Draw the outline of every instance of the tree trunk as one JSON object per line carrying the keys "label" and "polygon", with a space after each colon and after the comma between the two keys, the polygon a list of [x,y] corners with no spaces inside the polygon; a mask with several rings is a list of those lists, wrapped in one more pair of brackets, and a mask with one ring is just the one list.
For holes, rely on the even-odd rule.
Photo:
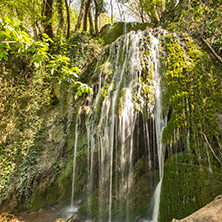
{"label": "tree trunk", "polygon": [[52,40],[53,38],[52,21],[52,13],[53,15],[52,10],[53,0],[43,0],[43,7],[42,11],[43,21],[42,19],[43,23],[44,31]]}
{"label": "tree trunk", "polygon": [[99,5],[97,1],[98,0],[94,0],[95,4],[95,33],[97,36],[98,32],[98,18],[100,14]]}
{"label": "tree trunk", "polygon": [[89,11],[89,10],[92,0],[87,0],[87,1],[85,9],[84,19],[83,26],[83,31],[85,31],[86,33],[87,29],[87,19]]}
{"label": "tree trunk", "polygon": [[143,11],[144,6],[142,1],[140,0],[139,3],[139,11],[142,23],[144,23],[144,9]]}
{"label": "tree trunk", "polygon": [[70,34],[70,14],[68,0],[65,0],[65,3],[67,15],[67,32],[66,39],[68,39]]}
{"label": "tree trunk", "polygon": [[85,9],[85,0],[81,0],[81,6],[78,18],[78,21],[75,27],[75,34],[77,34],[80,28],[83,16]]}
{"label": "tree trunk", "polygon": [[113,23],[113,16],[114,18],[113,13],[113,4],[112,0],[110,0],[110,4],[111,12],[111,23]]}
{"label": "tree trunk", "polygon": [[93,25],[93,21],[91,11],[90,9],[88,13],[89,18],[90,28],[90,32],[93,36],[95,33],[94,26]]}
{"label": "tree trunk", "polygon": [[99,31],[98,30],[98,15],[96,13],[95,18],[95,34],[97,35]]}
{"label": "tree trunk", "polygon": [[57,0],[57,8],[59,16],[59,24],[57,32],[57,34],[58,36],[63,29],[64,22],[63,11],[63,1],[61,0]]}

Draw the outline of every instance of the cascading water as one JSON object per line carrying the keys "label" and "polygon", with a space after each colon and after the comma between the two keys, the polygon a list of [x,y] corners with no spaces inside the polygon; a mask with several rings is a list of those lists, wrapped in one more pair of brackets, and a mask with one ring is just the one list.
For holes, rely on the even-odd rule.
{"label": "cascading water", "polygon": [[[209,139],[213,146],[221,148],[220,127],[210,121],[219,118],[213,114],[208,115],[209,111],[214,110],[214,97],[208,97],[209,88],[204,86],[204,81],[208,82],[207,87],[211,84],[214,68],[207,67],[209,57],[187,36],[167,33],[163,30],[156,28],[143,31],[133,32],[123,35],[105,47],[92,73],[90,71],[94,64],[88,67],[86,73],[82,74],[82,79],[88,80],[88,83],[95,93],[77,101],[73,108],[80,104],[79,120],[76,125],[69,121],[73,127],[67,135],[65,155],[69,156],[73,155],[72,206],[79,197],[79,211],[75,214],[77,221],[90,222],[156,222],[182,217],[187,208],[191,209],[193,205],[198,206],[208,199],[202,199],[202,192],[193,192],[196,188],[207,191],[210,186],[214,189],[209,181],[221,178],[216,165]],[[216,135],[211,134],[207,122],[212,126],[217,126]],[[70,178],[70,164],[66,165],[64,175]],[[67,120],[73,120],[75,112],[68,112]],[[190,183],[199,174],[200,180]],[[215,150],[217,154],[221,156],[220,150]],[[70,185],[70,179],[65,180]],[[74,154],[72,151],[74,142]]]}
{"label": "cascading water", "polygon": [[[108,211],[108,221],[112,221],[113,193],[120,192],[121,196],[127,194],[130,188],[132,179],[131,172],[127,173],[128,177],[126,184],[123,179],[126,175],[125,171],[132,171],[132,160],[133,138],[133,131],[135,122],[135,118],[133,105],[132,94],[133,81],[135,80],[136,67],[138,54],[137,46],[139,38],[139,35],[126,35],[123,44],[117,46],[116,59],[114,63],[114,72],[110,81],[109,76],[105,76],[104,88],[100,88],[98,95],[102,93],[107,93],[101,105],[100,116],[89,121],[89,126],[87,131],[89,135],[93,135],[96,137],[94,138],[88,136],[91,151],[91,164],[90,177],[93,178],[92,172],[94,147],[99,145],[98,160],[100,166],[99,175],[99,201],[99,221],[104,221],[103,209],[106,204]],[[114,185],[113,176],[114,178],[114,161],[117,161],[114,155],[114,150],[116,153],[116,140],[118,140],[117,129],[122,129],[121,147],[120,168],[121,174],[123,183],[118,191],[113,189]],[[121,93],[126,93],[122,98],[125,102],[121,115],[117,119],[118,105],[117,107],[119,97]],[[129,76],[126,83],[126,70],[129,69],[129,61],[131,62],[130,69],[127,71]],[[106,62],[107,65],[111,64],[113,58],[109,57]],[[99,105],[98,102],[101,101],[97,98],[94,106],[96,109]],[[107,197],[107,191],[103,188],[108,186],[108,201],[104,201]],[[130,147],[126,147],[126,140],[130,140]],[[130,40],[132,46],[129,47]],[[127,169],[127,165],[129,163],[129,169]],[[126,126],[128,132],[125,131]],[[124,149],[127,148],[128,152]],[[119,64],[120,61],[122,65]],[[92,192],[91,188],[90,192]]]}
{"label": "cascading water", "polygon": [[[103,53],[95,69],[94,76],[98,76],[99,82],[97,92],[95,99],[91,98],[91,107],[88,115],[88,119],[85,124],[87,135],[87,214],[85,221],[90,221],[96,217],[96,221],[102,222],[107,221],[135,221],[136,216],[133,212],[134,194],[131,190],[136,188],[136,184],[134,168],[140,157],[145,157],[148,171],[159,169],[159,182],[156,188],[154,196],[154,203],[151,203],[151,198],[147,198],[147,210],[153,207],[152,221],[156,222],[158,218],[158,208],[160,200],[160,192],[163,175],[163,162],[164,156],[161,140],[163,127],[160,88],[159,59],[158,50],[158,40],[149,30],[144,37],[142,32],[131,32],[127,34],[122,38],[117,39],[109,48],[105,48]],[[74,189],[76,154],[78,134],[76,125],[75,143],[74,148],[73,183],[73,189]],[[150,184],[150,189],[149,193],[153,193],[157,178],[154,171]],[[144,73],[144,69],[151,75],[148,80]],[[147,38],[149,38],[151,43],[147,44]],[[74,190],[71,196],[73,201]],[[97,206],[96,215],[95,214],[95,206]],[[148,52],[144,57],[145,51]]]}
{"label": "cascading water", "polygon": [[75,134],[75,139],[74,146],[73,161],[73,171],[72,186],[71,201],[71,207],[73,207],[74,197],[74,192],[75,178],[76,162],[76,153],[77,149],[78,137],[78,116],[79,118],[78,114],[76,119]]}
{"label": "cascading water", "polygon": [[160,67],[159,60],[159,54],[158,50],[159,46],[159,42],[157,38],[150,36],[151,54],[152,54],[155,68],[155,122],[157,150],[158,157],[159,175],[160,180],[156,187],[154,194],[154,206],[152,220],[153,222],[157,222],[158,221],[159,209],[160,199],[161,187],[163,178],[164,162],[164,151],[162,141],[162,132],[165,126],[165,122],[167,122],[162,119],[162,110],[161,89],[161,77],[159,71],[159,65]]}

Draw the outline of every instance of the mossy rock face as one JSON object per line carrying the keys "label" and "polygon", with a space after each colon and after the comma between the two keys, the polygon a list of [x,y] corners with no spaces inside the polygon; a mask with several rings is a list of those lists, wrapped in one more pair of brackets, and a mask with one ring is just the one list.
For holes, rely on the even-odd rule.
{"label": "mossy rock face", "polygon": [[164,170],[164,176],[161,193],[160,214],[160,222],[166,222],[170,221],[174,218],[181,219],[191,214],[211,201],[218,195],[222,193],[222,173],[221,169],[212,166],[213,173],[211,173],[208,166],[203,166],[192,164],[193,155],[190,155],[191,158],[187,158],[189,154],[180,153],[173,156],[165,163]]}
{"label": "mossy rock face", "polygon": [[133,30],[136,31],[140,30],[143,31],[147,28],[149,27],[150,28],[154,26],[154,24],[150,23],[135,23],[117,22],[119,23],[115,23],[106,25],[101,29],[100,34],[101,37],[104,41],[104,45],[106,45],[110,44],[116,40],[119,37],[124,34],[128,33]]}
{"label": "mossy rock face", "polygon": [[63,171],[51,186],[48,186],[41,188],[41,182],[39,188],[35,190],[35,191],[32,198],[31,205],[28,209],[31,210],[35,210],[46,206],[52,204],[59,202],[62,204],[71,202],[70,201],[71,193],[72,192],[71,188],[72,182],[72,162],[70,161],[71,162],[66,165],[66,167]]}
{"label": "mossy rock face", "polygon": [[[70,137],[68,141],[67,139],[68,144],[66,144],[66,154],[68,159],[61,159],[58,168],[54,166],[54,174],[53,172],[54,181],[48,181],[48,186],[44,180],[39,184],[34,193],[32,199],[31,206],[27,206],[29,210],[35,210],[46,206],[52,204],[59,202],[62,204],[69,204],[71,200],[72,187],[73,169],[73,149],[74,137]],[[76,165],[78,165],[75,172],[75,192],[74,199],[81,198],[82,193],[85,189],[86,181],[86,172],[84,171],[87,167],[86,166],[87,162],[84,155],[83,148],[85,145],[85,137],[79,137],[77,149],[77,154],[78,156]],[[74,135],[74,130],[69,133]],[[58,176],[55,178],[55,174]]]}
{"label": "mossy rock face", "polygon": [[35,210],[37,209],[45,206],[56,202],[58,200],[59,196],[59,188],[57,184],[52,185],[54,186],[49,187],[46,189],[42,191],[41,190],[37,190],[35,193],[32,201],[30,210]]}

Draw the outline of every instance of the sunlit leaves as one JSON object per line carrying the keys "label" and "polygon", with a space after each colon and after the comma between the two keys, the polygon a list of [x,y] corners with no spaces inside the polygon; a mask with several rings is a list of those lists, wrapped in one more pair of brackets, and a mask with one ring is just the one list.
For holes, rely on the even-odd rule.
{"label": "sunlit leaves", "polygon": [[44,70],[44,63],[49,59],[48,52],[49,47],[47,42],[38,42],[34,41],[27,31],[24,24],[20,21],[12,17],[8,16],[1,19],[0,28],[0,58],[1,62],[0,67],[4,70],[1,77],[0,93],[1,93],[0,107],[1,127],[0,135],[5,138],[3,141],[1,137],[0,149],[5,149],[6,153],[0,153],[1,158],[4,158],[4,164],[0,168],[0,187],[3,188],[8,178],[10,173],[14,170],[14,166],[20,161],[22,157],[26,156],[33,144],[41,122],[37,114],[44,104],[48,104],[51,98],[51,86],[46,82],[47,74]]}
{"label": "sunlit leaves", "polygon": [[79,69],[77,67],[69,68],[67,66],[63,66],[65,67],[62,67],[62,73],[63,71],[65,75],[69,77],[73,77],[78,78]]}
{"label": "sunlit leaves", "polygon": [[23,31],[26,30],[21,21],[12,17],[4,17],[6,18],[0,20],[1,25],[0,30],[0,40],[1,38],[0,45],[1,49],[0,54],[0,58],[7,59],[9,49],[16,50],[20,54],[21,54],[28,50],[34,43],[34,42],[27,32]]}
{"label": "sunlit leaves", "polygon": [[92,87],[91,89],[88,85],[78,81],[77,81],[73,83],[72,86],[73,87],[76,89],[75,99],[77,99],[82,96],[87,94],[90,93],[92,94],[93,92]]}

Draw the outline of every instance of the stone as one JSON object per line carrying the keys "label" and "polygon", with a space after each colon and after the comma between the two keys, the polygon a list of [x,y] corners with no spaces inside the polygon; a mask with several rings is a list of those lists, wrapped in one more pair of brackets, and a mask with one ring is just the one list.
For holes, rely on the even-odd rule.
{"label": "stone", "polygon": [[219,195],[211,202],[205,206],[189,216],[181,220],[173,219],[172,222],[221,222],[222,220],[222,195]]}

